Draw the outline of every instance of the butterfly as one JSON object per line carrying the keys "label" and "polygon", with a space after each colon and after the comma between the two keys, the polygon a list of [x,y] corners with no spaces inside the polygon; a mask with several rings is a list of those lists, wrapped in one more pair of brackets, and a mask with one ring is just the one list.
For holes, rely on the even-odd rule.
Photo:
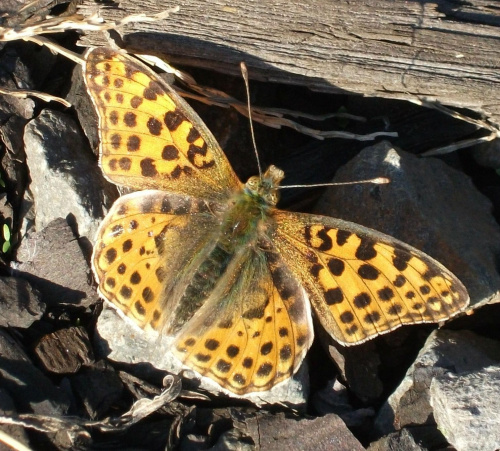
{"label": "butterfly", "polygon": [[100,166],[108,181],[137,190],[118,198],[100,225],[93,252],[92,264],[101,297],[108,301],[139,326],[174,338],[171,352],[187,367],[235,395],[266,391],[289,378],[298,370],[313,340],[312,314],[335,341],[344,346],[355,345],[404,325],[445,320],[464,310],[469,298],[465,287],[449,270],[426,254],[394,238],[357,224],[330,217],[285,211],[276,208],[283,171],[274,166],[243,184],[235,174],[220,146],[200,118],[173,88],[148,67],[125,53],[105,48],[94,48],[85,53],[84,80],[99,117]]}

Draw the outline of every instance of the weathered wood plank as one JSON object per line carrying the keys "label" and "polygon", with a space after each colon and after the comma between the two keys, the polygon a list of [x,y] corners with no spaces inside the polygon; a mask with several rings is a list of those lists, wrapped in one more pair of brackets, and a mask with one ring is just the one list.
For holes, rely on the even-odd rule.
{"label": "weathered wood plank", "polygon": [[[178,0],[169,4],[152,0],[121,0],[119,10],[100,9],[100,14],[107,19],[140,13],[156,13],[167,7],[180,5],[179,12],[160,22],[134,24],[124,29],[126,46],[165,55],[170,62],[192,65],[238,74],[240,60],[247,63],[252,78],[302,85],[325,92],[348,92],[366,95],[411,100],[424,97],[437,100],[444,104],[468,108],[484,114],[496,124],[500,124],[500,10],[487,0],[472,0],[466,3],[443,0],[433,2],[378,0],[350,1],[309,0],[300,2],[278,0],[258,1],[241,0],[200,2],[195,0]],[[89,34],[81,38],[82,45],[96,45],[105,42],[96,34]],[[85,0],[80,11],[88,15],[99,9],[93,0]]]}

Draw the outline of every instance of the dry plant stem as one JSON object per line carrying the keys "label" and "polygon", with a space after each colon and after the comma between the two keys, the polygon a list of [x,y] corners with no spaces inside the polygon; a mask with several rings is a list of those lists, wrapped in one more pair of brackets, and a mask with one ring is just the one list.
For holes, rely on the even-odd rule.
{"label": "dry plant stem", "polygon": [[38,91],[22,90],[8,90],[0,87],[0,94],[2,94],[20,98],[26,98],[30,96],[36,97],[46,102],[54,101],[58,102],[62,104],[66,107],[70,107],[72,105],[64,99],[44,93]]}
{"label": "dry plant stem", "polygon": [[22,39],[42,34],[51,33],[63,32],[71,30],[86,31],[102,31],[116,29],[129,23],[148,22],[152,22],[164,19],[168,17],[170,13],[174,13],[178,11],[180,7],[174,7],[152,15],[140,14],[132,14],[118,20],[106,21],[97,14],[93,14],[87,17],[77,14],[70,16],[47,17],[39,22],[21,28],[17,27],[15,28],[0,27],[0,41],[9,41]]}
{"label": "dry plant stem", "polygon": [[451,153],[460,149],[471,147],[485,142],[493,141],[494,139],[498,139],[498,133],[491,133],[490,135],[483,137],[479,138],[460,141],[449,145],[429,150],[421,154],[422,157],[436,156]]}
{"label": "dry plant stem", "polygon": [[5,431],[0,430],[0,442],[17,451],[31,451],[31,449],[27,447],[23,444],[11,436],[4,432]]}
{"label": "dry plant stem", "polygon": [[412,102],[424,106],[428,108],[434,109],[450,116],[475,125],[479,128],[484,128],[493,132],[497,134],[498,137],[500,137],[500,129],[486,120],[482,120],[476,119],[466,116],[443,105],[438,102],[434,101],[430,101],[425,99],[421,99],[420,101],[414,101]]}
{"label": "dry plant stem", "polygon": [[436,102],[423,99],[419,101],[414,101],[412,102],[441,112],[452,117],[474,125],[479,129],[485,129],[491,132],[489,135],[478,138],[464,140],[445,146],[429,150],[420,155],[424,157],[442,155],[450,153],[460,149],[474,146],[482,143],[491,141],[500,138],[500,131],[496,126],[485,120],[482,120],[471,118],[442,105]]}
{"label": "dry plant stem", "polygon": [[84,61],[81,55],[74,52],[70,51],[56,43],[47,38],[43,36],[29,36],[31,37],[22,38],[26,41],[35,43],[41,46],[44,46],[48,48],[53,52],[62,55],[76,63],[82,65]]}
{"label": "dry plant stem", "polygon": [[103,432],[124,431],[134,424],[150,415],[165,405],[171,402],[177,398],[181,391],[181,383],[179,378],[168,375],[163,380],[164,388],[160,394],[151,399],[146,398],[142,398],[134,402],[130,410],[119,417],[113,417],[107,418],[101,421],[89,421],[74,417],[59,417],[30,414],[21,414],[17,416],[0,416],[0,424],[9,424],[21,426],[43,432],[57,432],[61,430],[66,430],[69,435],[88,435],[84,428],[96,428]]}

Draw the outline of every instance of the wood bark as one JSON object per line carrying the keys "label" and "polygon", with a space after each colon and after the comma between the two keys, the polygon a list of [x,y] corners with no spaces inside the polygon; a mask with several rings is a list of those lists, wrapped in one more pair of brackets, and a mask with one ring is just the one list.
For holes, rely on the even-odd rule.
{"label": "wood bark", "polygon": [[[468,108],[483,114],[495,124],[500,124],[500,11],[493,0],[472,0],[465,2],[446,0],[427,1],[353,0],[329,1],[325,0],[287,1],[217,0],[206,2],[195,0],[180,0],[167,4],[154,0],[121,0],[118,9],[102,9],[92,0],[84,0],[80,12],[87,15],[97,11],[106,19],[112,20],[130,14],[154,14],[177,4],[181,10],[164,20],[150,23],[135,23],[122,29],[127,47],[145,52],[163,55],[172,63],[181,63],[235,74],[239,73],[239,61],[246,61],[251,78],[306,86],[314,90],[410,100],[426,99],[436,100],[445,105]],[[82,37],[80,43],[85,46],[106,44],[103,36],[93,33]]]}

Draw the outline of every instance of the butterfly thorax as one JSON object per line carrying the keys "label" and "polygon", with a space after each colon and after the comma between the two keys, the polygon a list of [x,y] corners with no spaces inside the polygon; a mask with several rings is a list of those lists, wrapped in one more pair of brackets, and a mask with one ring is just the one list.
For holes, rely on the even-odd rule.
{"label": "butterfly thorax", "polygon": [[249,179],[245,185],[243,190],[235,195],[232,207],[228,209],[222,222],[221,237],[220,244],[230,252],[245,243],[253,243],[257,237],[260,225],[265,222],[268,215],[268,211],[274,207],[277,203],[279,198],[278,193],[279,184],[284,176],[284,172],[274,166],[270,166],[266,172],[261,176],[254,176]]}

